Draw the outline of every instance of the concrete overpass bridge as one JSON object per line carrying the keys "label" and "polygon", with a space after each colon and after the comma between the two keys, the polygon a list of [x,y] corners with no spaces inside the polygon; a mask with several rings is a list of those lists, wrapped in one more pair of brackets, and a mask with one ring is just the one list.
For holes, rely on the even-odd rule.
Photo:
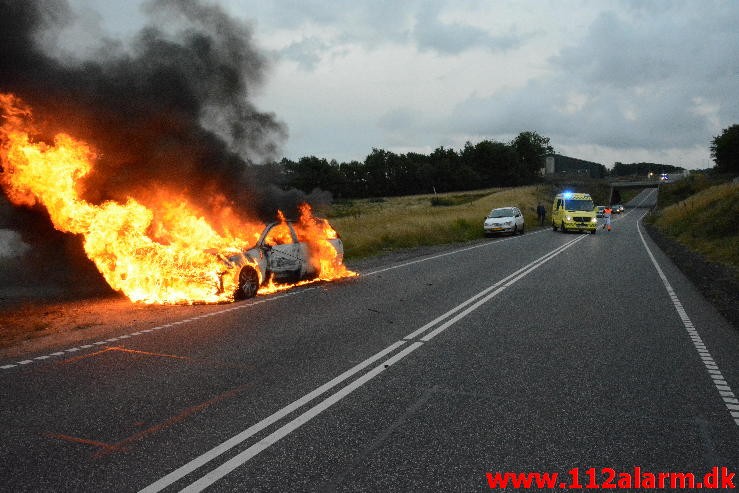
{"label": "concrete overpass bridge", "polygon": [[[610,181],[609,184],[610,188],[609,195],[609,203],[612,204],[613,195],[615,190],[623,189],[646,188],[659,188],[664,182],[655,177],[654,179],[638,180]],[[670,181],[671,182],[679,180],[683,178],[680,174],[671,176]]]}

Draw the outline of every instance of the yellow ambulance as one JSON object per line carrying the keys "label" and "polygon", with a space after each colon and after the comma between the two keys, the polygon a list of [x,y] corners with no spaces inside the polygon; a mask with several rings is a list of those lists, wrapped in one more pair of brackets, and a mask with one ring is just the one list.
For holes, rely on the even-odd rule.
{"label": "yellow ambulance", "polygon": [[573,231],[588,232],[595,235],[597,228],[597,210],[590,195],[586,193],[575,193],[566,191],[557,195],[554,200],[551,214],[553,231],[557,231],[558,228],[563,232]]}

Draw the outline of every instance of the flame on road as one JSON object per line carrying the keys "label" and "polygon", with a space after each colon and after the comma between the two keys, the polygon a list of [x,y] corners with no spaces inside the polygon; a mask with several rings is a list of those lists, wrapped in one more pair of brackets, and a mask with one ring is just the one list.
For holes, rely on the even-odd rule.
{"label": "flame on road", "polygon": [[[12,203],[19,206],[44,206],[56,230],[82,236],[84,250],[111,287],[123,293],[131,300],[147,303],[213,303],[231,300],[236,287],[236,273],[225,273],[226,265],[214,252],[240,252],[256,242],[265,224],[241,219],[225,196],[213,197],[207,211],[190,202],[180,193],[160,187],[151,190],[148,196],[140,200],[130,197],[123,203],[110,200],[95,204],[84,199],[85,177],[94,172],[94,165],[99,156],[93,147],[65,133],[56,134],[51,143],[39,139],[32,123],[30,108],[14,95],[0,93],[0,166],[0,185]],[[352,275],[337,259],[337,252],[325,238],[337,235],[327,222],[313,218],[308,205],[301,207],[301,218],[296,227],[310,244],[314,255],[310,262],[318,268],[321,281]]]}

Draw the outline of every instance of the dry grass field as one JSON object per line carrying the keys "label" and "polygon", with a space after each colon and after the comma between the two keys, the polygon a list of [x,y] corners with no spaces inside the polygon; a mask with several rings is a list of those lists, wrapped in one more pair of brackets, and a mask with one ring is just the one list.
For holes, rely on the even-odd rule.
{"label": "dry grass field", "polygon": [[739,183],[725,183],[704,189],[660,210],[652,220],[657,228],[689,248],[706,256],[709,260],[722,263],[731,267],[739,275],[739,227],[737,223],[739,216]]}
{"label": "dry grass field", "polygon": [[431,195],[422,195],[373,199],[365,199],[335,204],[326,212],[332,224],[343,238],[346,258],[359,258],[394,249],[467,241],[483,237],[482,225],[484,218],[492,208],[507,206],[517,206],[524,212],[527,229],[536,227],[536,206],[540,200],[549,209],[550,203],[549,187],[543,186],[527,186],[514,188],[501,188]]}

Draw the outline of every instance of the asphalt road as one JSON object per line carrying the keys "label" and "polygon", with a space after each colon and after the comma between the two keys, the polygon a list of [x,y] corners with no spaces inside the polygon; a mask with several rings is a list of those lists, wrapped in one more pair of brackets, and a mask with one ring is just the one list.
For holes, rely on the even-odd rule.
{"label": "asphalt road", "polygon": [[[631,208],[614,220],[614,231],[594,234],[562,234],[547,229],[438,250],[419,257],[390,256],[358,264],[359,277],[220,307],[202,307],[201,314],[158,327],[123,326],[117,336],[0,363],[0,489],[6,491],[346,491],[481,491],[489,489],[486,472],[557,472],[570,481],[573,468],[580,468],[580,483],[586,485],[585,469],[610,468],[618,471],[691,472],[701,477],[715,466],[739,470],[739,333],[714,310],[643,232],[637,221],[647,209]],[[645,192],[633,202],[648,205],[655,197]]]}

